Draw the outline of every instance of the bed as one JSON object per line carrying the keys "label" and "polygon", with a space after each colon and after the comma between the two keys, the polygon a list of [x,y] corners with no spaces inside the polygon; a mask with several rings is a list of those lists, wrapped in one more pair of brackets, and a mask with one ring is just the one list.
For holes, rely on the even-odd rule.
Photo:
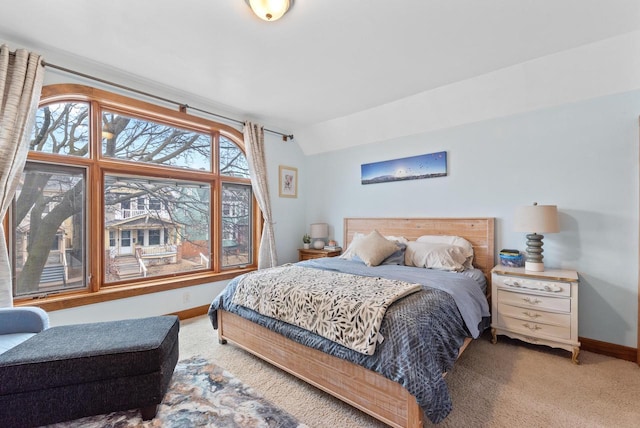
{"label": "bed", "polygon": [[[369,357],[349,360],[352,351],[334,352],[334,356],[322,350],[330,349],[316,346],[316,341],[298,343],[298,334],[290,334],[288,338],[273,329],[273,324],[269,322],[259,323],[246,319],[246,312],[241,316],[224,307],[222,299],[219,295],[212,304],[209,313],[221,343],[229,341],[274,365],[327,392],[393,427],[423,427],[425,413],[432,422],[441,420],[448,412],[434,415],[418,403],[417,396],[412,395],[400,382],[392,380],[374,370],[378,370],[377,364],[361,365]],[[465,238],[473,247],[473,266],[483,274],[486,281],[486,299],[490,297],[490,274],[494,261],[494,218],[345,218],[343,248],[348,247],[356,234],[367,234],[375,229],[385,236],[402,236],[413,242],[422,235],[451,235]],[[453,358],[457,358],[472,339],[461,336],[458,328]],[[377,347],[386,350],[394,345],[383,343]],[[421,293],[416,293],[400,300],[409,300]],[[451,365],[450,361],[443,364],[443,372]],[[390,311],[396,309],[397,304],[389,307]],[[331,350],[335,349],[337,345],[332,345]]]}

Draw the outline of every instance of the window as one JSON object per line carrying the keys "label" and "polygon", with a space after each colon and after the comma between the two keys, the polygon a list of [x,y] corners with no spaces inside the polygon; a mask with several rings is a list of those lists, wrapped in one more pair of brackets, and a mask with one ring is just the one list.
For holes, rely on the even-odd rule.
{"label": "window", "polygon": [[[144,278],[187,272],[201,269],[200,259],[204,257],[208,258],[211,251],[210,238],[212,211],[210,201],[212,187],[209,183],[148,177],[105,174],[104,183],[104,210],[103,217],[106,230],[121,235],[120,244],[112,248],[108,259],[106,259],[107,283],[116,282],[126,275],[122,272],[137,271]],[[186,257],[179,258],[179,252],[186,248],[190,249]],[[130,237],[137,236],[137,242],[133,246]],[[137,210],[129,209],[136,204]],[[141,199],[149,202],[141,203]]]}
{"label": "window", "polygon": [[[255,206],[240,132],[224,125],[95,89],[77,85],[54,85],[44,88],[25,169],[9,215],[9,230],[15,298],[69,291],[99,292],[104,287],[128,287],[141,284],[164,289],[227,278],[254,267],[254,242],[260,227],[260,216]],[[102,248],[103,257],[94,250]]]}
{"label": "window", "polygon": [[121,240],[121,247],[126,247],[130,251],[126,254],[130,254],[131,248],[131,231],[129,230],[124,230],[120,232],[121,237],[120,242]]}
{"label": "window", "polygon": [[252,213],[252,194],[250,185],[240,184],[223,183],[222,187],[223,211],[222,221],[223,229],[223,237],[222,241],[223,251],[223,266],[245,265],[250,262],[248,250],[250,246],[250,236],[252,236],[251,211]]}
{"label": "window", "polygon": [[158,229],[151,229],[153,230],[149,230],[149,245],[160,245],[161,239],[160,241],[161,235],[160,230]]}
{"label": "window", "polygon": [[149,203],[149,210],[151,211],[160,212],[162,209],[162,203],[160,199],[154,198],[150,198]]}
{"label": "window", "polygon": [[48,290],[83,287],[87,264],[85,255],[86,251],[85,233],[86,211],[86,169],[80,168],[29,162],[24,169],[11,210],[13,273],[17,295],[29,295],[41,293]]}

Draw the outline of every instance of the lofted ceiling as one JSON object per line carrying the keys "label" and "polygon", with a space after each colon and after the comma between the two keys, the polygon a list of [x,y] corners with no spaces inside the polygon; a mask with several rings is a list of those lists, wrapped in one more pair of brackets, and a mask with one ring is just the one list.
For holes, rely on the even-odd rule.
{"label": "lofted ceiling", "polygon": [[256,18],[243,0],[111,0],[104,2],[80,0],[0,0],[0,40],[10,41],[12,49],[26,47],[54,57],[72,57],[130,81],[148,81],[181,95],[185,103],[196,106],[200,103],[234,114],[241,119],[252,118],[271,128],[289,132],[386,104],[419,93],[506,67],[640,29],[640,3],[636,0],[330,0],[295,0],[292,9],[279,21],[269,23]]}

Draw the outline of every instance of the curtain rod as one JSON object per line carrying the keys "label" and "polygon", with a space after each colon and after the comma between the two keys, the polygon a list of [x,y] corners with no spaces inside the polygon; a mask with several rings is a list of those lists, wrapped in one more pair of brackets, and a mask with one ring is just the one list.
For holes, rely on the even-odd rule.
{"label": "curtain rod", "polygon": [[[180,111],[186,113],[188,108],[206,114],[220,118],[240,125],[244,125],[243,121],[194,107],[187,105],[189,104],[182,103],[153,94],[100,78],[64,67],[41,60],[43,66],[52,68],[99,82],[128,91],[149,97],[169,103],[178,105]],[[294,136],[293,134],[286,134],[276,131],[270,129],[264,128],[264,131],[274,134],[282,136],[283,141],[293,140]]]}

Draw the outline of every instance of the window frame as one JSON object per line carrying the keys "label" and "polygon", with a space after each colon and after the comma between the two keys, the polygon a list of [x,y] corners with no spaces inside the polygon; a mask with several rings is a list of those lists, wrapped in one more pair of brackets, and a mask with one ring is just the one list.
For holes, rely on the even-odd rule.
{"label": "window frame", "polygon": [[[29,151],[27,161],[87,167],[87,210],[86,289],[57,292],[50,296],[40,297],[34,302],[34,296],[14,297],[14,305],[36,305],[51,311],[186,287],[230,279],[240,274],[257,269],[258,249],[263,223],[263,219],[253,194],[252,203],[251,264],[223,268],[222,187],[224,183],[252,184],[250,178],[220,175],[219,137],[223,136],[234,143],[246,154],[242,133],[232,127],[181,111],[177,111],[126,96],[79,84],[51,84],[43,87],[39,104],[39,108],[49,104],[69,102],[85,102],[89,104],[90,123],[89,138],[89,155],[84,157]],[[194,273],[175,273],[170,275],[137,280],[131,285],[131,280],[107,283],[104,276],[104,259],[90,255],[102,254],[109,239],[104,232],[104,204],[103,191],[105,174],[137,174],[145,174],[189,181],[195,179],[209,183],[211,187],[211,215],[213,220],[209,232],[212,258],[208,267]],[[102,109],[141,119],[209,134],[212,139],[211,171],[201,171],[152,165],[103,157],[101,151],[101,121]],[[13,232],[7,215],[3,221],[8,245]]]}

